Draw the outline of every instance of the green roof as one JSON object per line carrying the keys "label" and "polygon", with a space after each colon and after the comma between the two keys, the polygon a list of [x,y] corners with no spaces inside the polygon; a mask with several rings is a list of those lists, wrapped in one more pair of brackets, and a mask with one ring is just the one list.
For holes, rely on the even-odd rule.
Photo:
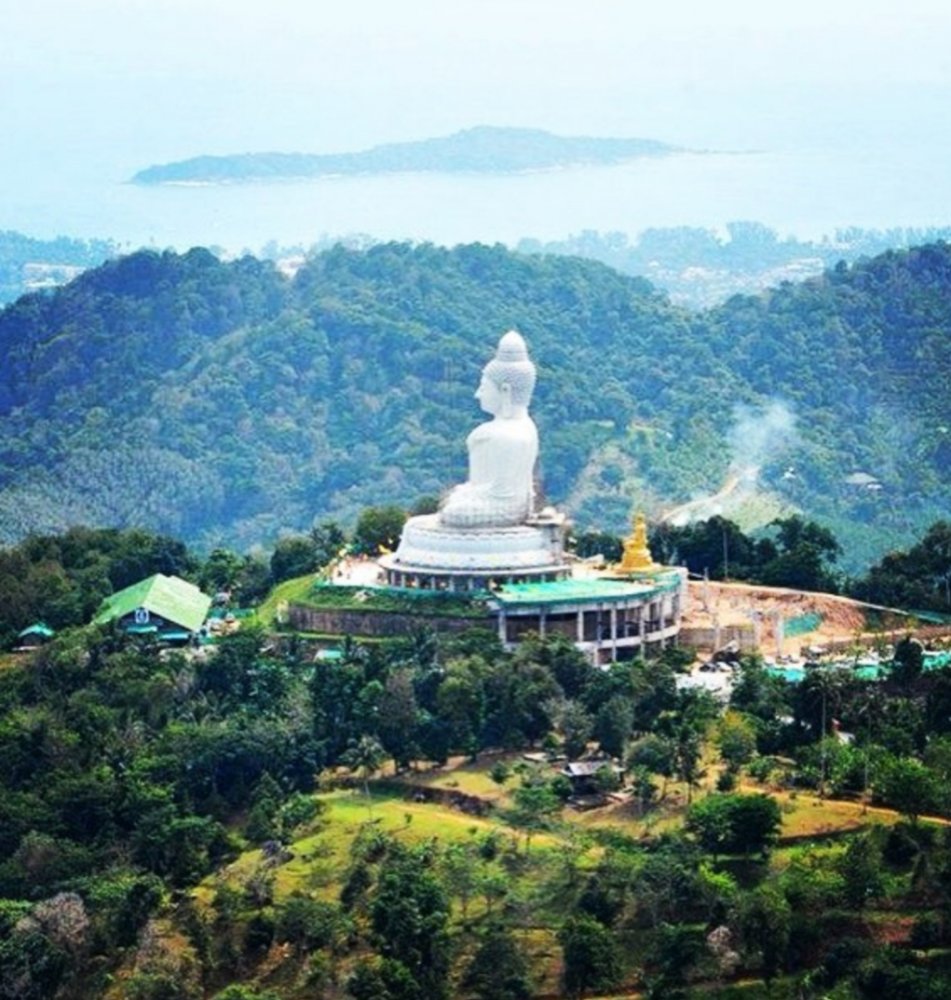
{"label": "green roof", "polygon": [[38,622],[29,626],[18,633],[18,638],[24,638],[32,635],[36,635],[45,638],[51,638],[55,635],[55,631],[48,626],[43,622]]}
{"label": "green roof", "polygon": [[679,586],[679,577],[672,573],[670,580],[633,583],[626,580],[610,578],[569,579],[560,581],[538,583],[506,584],[493,593],[492,598],[505,606],[574,603],[596,603],[600,601],[614,601],[628,599],[646,599]]}
{"label": "green roof", "polygon": [[156,574],[114,594],[105,600],[93,622],[100,624],[122,618],[141,608],[191,632],[197,631],[204,622],[212,600],[198,588],[180,578]]}

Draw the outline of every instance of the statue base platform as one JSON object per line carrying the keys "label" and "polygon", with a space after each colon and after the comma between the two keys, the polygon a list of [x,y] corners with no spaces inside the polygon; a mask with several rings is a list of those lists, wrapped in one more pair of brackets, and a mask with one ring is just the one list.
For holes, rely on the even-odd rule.
{"label": "statue base platform", "polygon": [[571,572],[564,556],[564,515],[547,512],[520,525],[477,529],[448,528],[440,524],[438,514],[411,517],[405,524],[397,552],[379,559],[385,571],[388,585],[465,591],[487,590],[504,583],[545,582],[565,579]]}

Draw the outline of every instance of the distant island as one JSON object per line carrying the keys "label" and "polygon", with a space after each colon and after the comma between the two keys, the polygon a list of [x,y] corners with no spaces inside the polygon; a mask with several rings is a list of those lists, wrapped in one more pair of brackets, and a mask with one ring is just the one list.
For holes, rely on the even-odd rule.
{"label": "distant island", "polygon": [[442,137],[409,142],[383,144],[364,151],[322,154],[267,152],[216,156],[200,156],[176,162],[149,166],[134,175],[131,182],[142,185],[266,181],[406,172],[437,172],[510,173],[582,165],[611,165],[637,157],[669,155],[687,150],[658,141],[640,138],[561,137],[540,129],[480,126]]}

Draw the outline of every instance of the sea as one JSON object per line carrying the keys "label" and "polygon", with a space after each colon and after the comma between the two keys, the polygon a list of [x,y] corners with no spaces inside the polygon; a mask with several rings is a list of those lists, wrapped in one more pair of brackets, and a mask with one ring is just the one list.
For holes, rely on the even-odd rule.
{"label": "sea", "polygon": [[376,240],[428,241],[445,245],[477,241],[513,245],[526,236],[548,242],[589,231],[624,233],[630,238],[651,227],[694,226],[723,231],[730,220],[756,220],[783,235],[814,240],[851,226],[869,229],[919,228],[951,225],[951,172],[943,145],[928,140],[857,147],[841,145],[720,152],[694,152],[634,160],[615,166],[583,166],[507,175],[414,173],[244,184],[139,186],[128,180],[142,162],[111,163],[104,157],[73,165],[67,161],[24,167],[24,160],[2,164],[0,184],[7,194],[0,203],[0,230],[15,230],[37,238],[72,237],[113,239],[124,249],[213,247],[229,253],[259,252],[265,247],[306,247],[326,239],[366,236]]}

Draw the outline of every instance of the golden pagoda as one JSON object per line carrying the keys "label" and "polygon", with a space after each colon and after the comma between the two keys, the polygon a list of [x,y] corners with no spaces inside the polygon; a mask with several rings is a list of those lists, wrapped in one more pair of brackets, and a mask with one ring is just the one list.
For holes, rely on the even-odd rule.
{"label": "golden pagoda", "polygon": [[624,573],[642,573],[656,570],[661,567],[654,562],[648,544],[646,522],[643,514],[638,512],[633,519],[633,532],[623,543],[624,554],[621,563],[617,566],[617,570]]}

